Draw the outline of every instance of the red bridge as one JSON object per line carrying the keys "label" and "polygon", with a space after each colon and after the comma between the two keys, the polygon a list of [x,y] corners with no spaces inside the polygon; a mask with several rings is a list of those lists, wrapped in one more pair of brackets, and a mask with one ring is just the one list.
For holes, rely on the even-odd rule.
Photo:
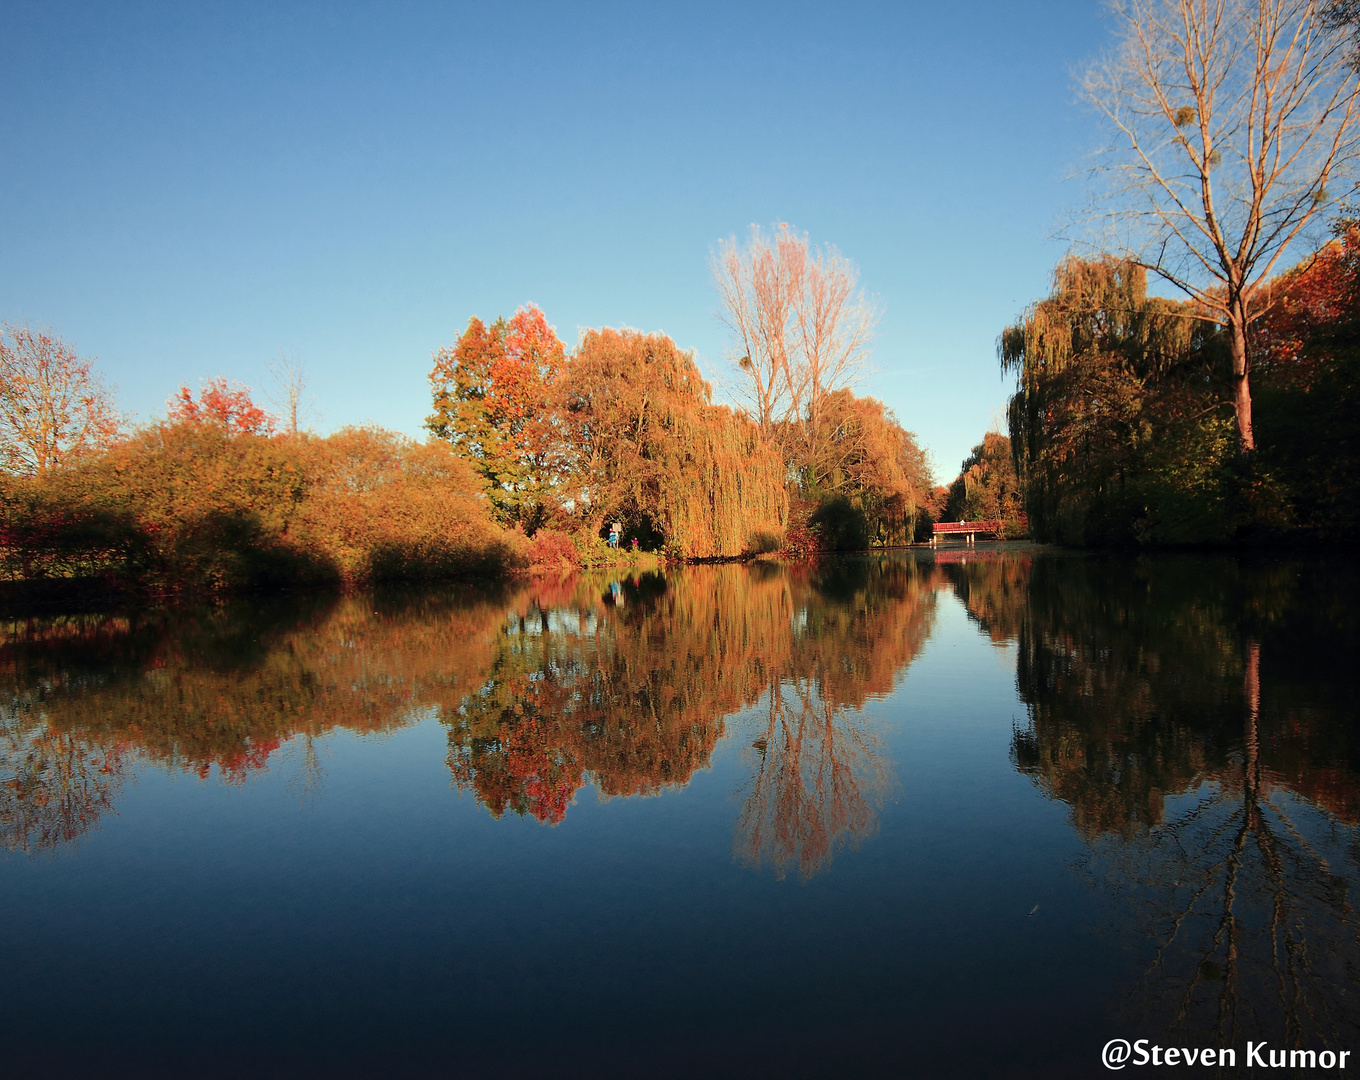
{"label": "red bridge", "polygon": [[958,536],[970,544],[974,543],[975,535],[1000,537],[1004,523],[998,520],[968,522],[967,521],[934,523],[931,541],[933,547],[943,539],[953,536]]}

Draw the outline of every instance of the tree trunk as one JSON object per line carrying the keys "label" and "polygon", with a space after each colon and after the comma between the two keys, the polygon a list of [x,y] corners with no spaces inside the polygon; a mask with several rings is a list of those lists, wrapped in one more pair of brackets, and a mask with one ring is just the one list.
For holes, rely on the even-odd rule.
{"label": "tree trunk", "polygon": [[1247,706],[1246,727],[1244,741],[1244,797],[1246,805],[1247,822],[1253,829],[1259,826],[1260,765],[1259,755],[1260,667],[1260,645],[1254,638],[1248,641],[1246,668],[1244,674],[1244,694]]}
{"label": "tree trunk", "polygon": [[1228,321],[1233,376],[1234,404],[1238,429],[1239,451],[1242,455],[1250,454],[1255,447],[1252,423],[1252,410],[1247,359],[1247,325],[1246,306],[1240,296],[1231,302]]}

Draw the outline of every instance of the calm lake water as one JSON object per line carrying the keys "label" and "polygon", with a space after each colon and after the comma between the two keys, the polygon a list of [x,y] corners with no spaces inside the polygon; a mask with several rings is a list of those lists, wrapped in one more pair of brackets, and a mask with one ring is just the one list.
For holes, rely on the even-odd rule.
{"label": "calm lake water", "polygon": [[[1133,559],[976,551],[847,560],[824,568],[697,567],[633,579],[531,584],[498,592],[255,600],[210,607],[0,623],[0,1028],[7,1076],[1100,1076],[1106,1042],[1235,1050],[1241,1076],[1249,1041],[1281,1048],[1360,1052],[1360,724],[1360,578],[1344,560],[1170,556]],[[1199,1064],[1166,1075],[1214,1075]]]}

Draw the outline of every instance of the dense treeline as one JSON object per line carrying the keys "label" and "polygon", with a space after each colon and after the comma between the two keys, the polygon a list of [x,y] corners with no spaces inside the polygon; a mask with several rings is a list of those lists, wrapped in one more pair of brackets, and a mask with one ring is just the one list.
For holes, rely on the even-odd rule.
{"label": "dense treeline", "polygon": [[1018,389],[1009,406],[1011,437],[1026,513],[1037,537],[1069,544],[1194,543],[1265,537],[1347,535],[1360,520],[1356,483],[1360,449],[1354,400],[1360,385],[1357,347],[1357,229],[1348,223],[1330,245],[1278,279],[1263,294],[1248,337],[1256,448],[1241,449],[1236,416],[1241,392],[1223,328],[1196,304],[1148,296],[1143,268],[1114,258],[1064,260],[1055,273],[1053,292],[1002,334],[999,346],[1002,367],[1017,373]]}
{"label": "dense treeline", "polygon": [[471,462],[486,483],[500,523],[532,534],[562,534],[585,552],[617,522],[623,525],[623,541],[690,559],[736,556],[781,548],[863,548],[872,543],[911,543],[923,523],[931,482],[927,457],[882,403],[841,387],[810,395],[806,409],[763,422],[712,402],[712,389],[691,357],[663,335],[608,329],[587,331],[570,353],[534,307],[488,325],[474,317],[455,346],[438,351],[431,377],[434,407],[426,427]]}
{"label": "dense treeline", "polygon": [[198,396],[184,386],[169,400],[165,419],[130,430],[90,361],[52,334],[0,324],[0,573],[12,582],[75,583],[155,593],[492,575],[527,568],[560,573],[603,562],[646,560],[646,551],[686,560],[740,557],[783,549],[794,555],[914,541],[938,511],[927,456],[882,402],[852,393],[852,376],[866,356],[875,313],[854,290],[854,268],[833,251],[809,254],[806,239],[787,234],[780,245],[782,320],[758,360],[737,365],[765,388],[764,405],[753,414],[717,404],[694,359],[665,335],[613,329],[589,330],[571,350],[533,305],[488,324],[474,317],[456,343],[434,354],[426,445],[377,428],[350,428],[322,438],[300,429],[302,373],[293,361],[273,373],[282,384],[283,431],[241,385],[211,379]]}
{"label": "dense treeline", "polygon": [[585,552],[616,523],[625,525],[623,538],[685,558],[732,557],[754,550],[765,536],[781,536],[787,515],[783,473],[751,421],[711,402],[711,389],[692,359],[665,336],[607,329],[587,332],[570,356],[539,310],[528,307],[489,326],[474,317],[454,347],[438,351],[431,375],[435,406],[426,427],[468,461],[484,479],[499,521],[532,535],[543,531],[566,535]]}
{"label": "dense treeline", "polygon": [[983,441],[974,447],[961,466],[960,473],[944,493],[940,519],[950,521],[1001,521],[1004,535],[1012,538],[1026,535],[1028,527],[1009,439],[997,431],[985,433]]}

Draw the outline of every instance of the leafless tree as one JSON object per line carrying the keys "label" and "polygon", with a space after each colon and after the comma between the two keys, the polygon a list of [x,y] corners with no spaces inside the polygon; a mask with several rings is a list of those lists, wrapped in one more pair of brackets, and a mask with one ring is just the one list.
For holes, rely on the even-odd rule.
{"label": "leafless tree", "polygon": [[806,235],[798,235],[784,222],[768,237],[755,225],[744,248],[733,238],[720,242],[711,269],[722,304],[722,317],[735,338],[734,352],[756,420],[768,437],[790,432],[817,432],[817,415],[827,394],[850,385],[863,373],[879,313],[858,284],[858,269],[833,246],[812,250]]}
{"label": "leafless tree", "polygon": [[1109,228],[1102,240],[1187,293],[1226,329],[1230,345],[1240,451],[1254,449],[1247,349],[1248,323],[1265,309],[1265,284],[1283,254],[1308,244],[1335,187],[1350,180],[1360,144],[1356,120],[1358,81],[1348,59],[1345,38],[1317,0],[1115,0],[1116,45],[1085,72],[1081,88],[1106,123],[1111,140],[1096,165],[1096,218]]}
{"label": "leafless tree", "polygon": [[277,409],[288,434],[297,435],[302,422],[310,411],[310,401],[305,398],[306,378],[305,366],[296,357],[280,351],[279,358],[268,363],[267,367],[274,386],[267,396],[271,404]]}
{"label": "leafless tree", "polygon": [[822,696],[821,679],[774,674],[766,696],[766,722],[751,747],[755,756],[734,838],[734,851],[740,862],[756,868],[766,864],[781,879],[794,867],[805,880],[823,870],[843,847],[856,847],[879,828],[878,813],[894,781],[891,766],[861,710],[834,705]]}
{"label": "leafless tree", "polygon": [[751,237],[743,250],[733,237],[720,243],[710,265],[723,307],[722,317],[734,335],[739,353],[735,361],[746,376],[754,415],[764,434],[771,435],[776,425],[796,416],[804,389],[798,383],[795,302],[803,291],[807,265],[807,241],[791,232],[787,224],[782,224],[772,237],[766,237],[758,226],[751,226]]}
{"label": "leafless tree", "polygon": [[806,400],[806,418],[809,430],[817,432],[820,409],[826,395],[855,383],[864,370],[879,314],[877,308],[858,287],[858,270],[832,246],[823,251],[818,249],[808,261],[804,288],[795,302],[799,350]]}

